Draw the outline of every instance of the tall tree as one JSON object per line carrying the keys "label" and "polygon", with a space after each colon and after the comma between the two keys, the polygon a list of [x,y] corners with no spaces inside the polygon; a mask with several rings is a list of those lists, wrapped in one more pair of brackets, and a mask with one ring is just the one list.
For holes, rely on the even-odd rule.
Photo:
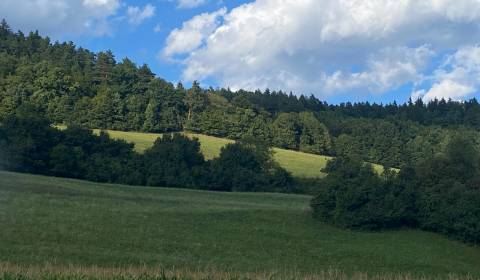
{"label": "tall tree", "polygon": [[187,91],[187,94],[185,98],[185,103],[187,104],[188,110],[187,120],[191,120],[193,116],[193,114],[197,113],[201,111],[206,107],[208,100],[206,95],[201,88],[198,82],[194,81],[191,88]]}
{"label": "tall tree", "polygon": [[94,81],[98,84],[104,83],[108,83],[112,78],[113,71],[114,67],[116,64],[115,58],[113,54],[110,50],[107,51],[98,53],[96,58],[95,67]]}

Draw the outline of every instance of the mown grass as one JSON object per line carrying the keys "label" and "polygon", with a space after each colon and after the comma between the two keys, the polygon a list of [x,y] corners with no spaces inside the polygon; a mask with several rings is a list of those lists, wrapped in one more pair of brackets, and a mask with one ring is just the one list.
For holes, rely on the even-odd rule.
{"label": "mown grass", "polygon": [[[451,276],[467,279],[469,274],[472,279],[480,277],[480,249],[425,232],[410,230],[372,233],[341,230],[320,223],[312,218],[308,206],[311,197],[300,195],[236,193],[219,193],[189,190],[108,185],[58,178],[0,172],[0,263],[9,264],[2,267],[19,266],[12,273],[47,264],[53,267],[97,267],[101,269],[134,267],[165,268],[169,271],[188,271],[220,276],[206,279],[227,279],[229,275],[251,275],[252,279],[260,279],[265,275],[275,274],[274,279],[290,279],[322,275],[331,271],[341,271],[340,275],[386,275],[395,280],[405,274],[412,279],[424,276],[430,278],[447,278]],[[191,276],[187,279],[201,279]]]}

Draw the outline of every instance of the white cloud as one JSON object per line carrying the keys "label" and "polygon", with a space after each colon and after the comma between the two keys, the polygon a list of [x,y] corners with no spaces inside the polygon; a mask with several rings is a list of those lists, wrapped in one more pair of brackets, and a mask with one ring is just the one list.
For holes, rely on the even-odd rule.
{"label": "white cloud", "polygon": [[115,15],[120,7],[120,0],[2,0],[0,3],[0,18],[5,18],[10,25],[15,29],[19,29],[25,32],[36,30],[54,37],[67,36],[76,36],[87,33],[101,36],[110,32],[110,17]]}
{"label": "white cloud", "polygon": [[206,13],[198,15],[183,24],[182,28],[173,30],[167,38],[167,46],[163,51],[163,55],[167,57],[191,51],[197,48],[204,43],[208,35],[212,33],[217,28],[220,23],[218,19],[226,14],[226,9],[221,9],[213,13]]}
{"label": "white cloud", "polygon": [[162,29],[160,24],[159,24],[155,25],[155,26],[153,30],[156,34],[157,33],[161,32]]}
{"label": "white cloud", "polygon": [[433,85],[431,89],[427,92],[425,92],[423,96],[423,100],[430,101],[436,99],[440,100],[441,98],[446,100],[450,99],[455,100],[461,100],[475,91],[475,89],[467,85],[460,84],[454,81],[450,80],[444,80],[440,82]]}
{"label": "white cloud", "polygon": [[194,8],[205,4],[208,0],[178,0],[178,7],[181,8]]}
{"label": "white cloud", "polygon": [[316,87],[323,90],[326,93],[332,93],[343,92],[351,90],[362,89],[372,93],[381,93],[393,88],[398,87],[407,82],[423,79],[420,70],[424,69],[428,61],[434,54],[428,46],[421,46],[417,48],[400,47],[383,49],[374,54],[366,63],[365,71],[361,72],[345,73],[338,71],[331,75],[326,75],[319,81],[321,81]]}
{"label": "white cloud", "polygon": [[143,9],[139,7],[135,6],[130,6],[127,8],[127,12],[128,22],[133,25],[137,25],[141,24],[144,20],[148,19],[154,16],[156,8],[152,5],[151,4],[147,4]]}
{"label": "white cloud", "polygon": [[[454,2],[449,0],[257,0],[251,3],[242,5],[226,13],[203,14],[184,23],[182,28],[173,30],[166,42],[162,53],[171,58],[180,58],[184,66],[183,79],[190,80],[216,79],[220,85],[248,89],[265,88],[289,90],[299,93],[316,93],[319,97],[348,91],[381,93],[401,86],[407,83],[414,83],[424,78],[427,66],[437,60],[435,56],[451,49],[457,49],[465,45],[477,43],[480,33],[480,0],[458,0]],[[202,28],[194,27],[194,22],[208,22]]]}
{"label": "white cloud", "polygon": [[429,90],[421,90],[413,93],[411,97],[415,98],[422,97],[426,102],[435,99],[448,99],[459,100],[467,98],[477,91],[480,86],[480,45],[474,45],[462,47],[452,54],[447,56],[444,62],[433,74],[430,78],[433,84]]}

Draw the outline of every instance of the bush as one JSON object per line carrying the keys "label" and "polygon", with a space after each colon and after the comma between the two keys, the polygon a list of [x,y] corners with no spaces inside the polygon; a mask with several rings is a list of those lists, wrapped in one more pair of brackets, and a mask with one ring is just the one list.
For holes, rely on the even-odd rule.
{"label": "bush", "polygon": [[280,167],[273,161],[272,152],[264,143],[251,139],[245,139],[236,143],[229,144],[221,149],[220,156],[212,161],[211,166],[211,189],[215,190],[230,191],[287,191],[291,192],[292,186],[292,179],[289,173]]}
{"label": "bush", "polygon": [[402,227],[414,224],[413,216],[416,209],[411,200],[414,195],[413,190],[398,183],[397,175],[388,171],[382,179],[377,175],[370,164],[364,164],[359,159],[352,157],[338,157],[328,163],[325,171],[329,173],[321,182],[319,190],[311,204],[316,218],[334,225],[346,228],[368,230],[375,230]]}
{"label": "bush", "polygon": [[321,181],[321,186],[311,205],[314,211],[314,216],[323,221],[346,228],[375,230],[380,229],[397,228],[405,226],[418,227],[427,230],[444,234],[462,241],[478,244],[480,240],[480,155],[472,141],[465,137],[455,137],[449,142],[444,152],[428,158],[414,166],[410,165],[403,168],[399,174],[389,171],[385,172],[382,177],[377,176],[371,167],[354,158],[341,156],[329,162],[325,170],[328,174],[326,178]]}
{"label": "bush", "polygon": [[204,158],[200,150],[200,144],[196,138],[192,140],[187,137],[180,134],[165,134],[162,138],[158,138],[152,147],[145,152],[144,156],[144,160],[146,175],[146,181],[147,185],[154,186],[179,187],[198,187],[203,184],[202,180],[206,171],[206,166]]}
{"label": "bush", "polygon": [[57,130],[50,127],[49,121],[40,114],[35,107],[26,105],[18,108],[14,114],[7,116],[0,127],[0,150],[2,154],[2,161],[3,168],[11,171],[47,174],[49,173],[49,150],[58,143],[60,134]]}
{"label": "bush", "polygon": [[447,146],[445,152],[425,160],[418,165],[417,169],[418,185],[420,190],[419,205],[420,214],[419,218],[421,227],[427,230],[439,232],[464,241],[478,243],[480,242],[480,174],[479,165],[480,155],[471,140],[464,137],[455,137]]}

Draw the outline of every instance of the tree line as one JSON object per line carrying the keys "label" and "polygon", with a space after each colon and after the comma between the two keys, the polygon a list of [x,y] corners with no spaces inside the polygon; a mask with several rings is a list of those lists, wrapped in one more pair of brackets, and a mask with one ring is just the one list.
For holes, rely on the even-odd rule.
{"label": "tree line", "polygon": [[201,152],[198,139],[192,139],[177,133],[166,134],[156,140],[153,146],[141,154],[135,152],[133,144],[120,140],[111,139],[105,131],[96,136],[91,130],[73,126],[63,130],[53,127],[47,118],[30,106],[21,106],[13,114],[6,117],[0,126],[0,169],[11,171],[89,180],[97,182],[152,186],[187,188],[221,191],[299,192],[291,175],[274,161],[272,151],[267,145],[255,139],[244,139],[223,147],[218,157],[212,160],[206,160]]}
{"label": "tree line", "polygon": [[201,88],[196,82],[188,89],[180,83],[175,85],[156,76],[147,65],[136,66],[128,57],[118,62],[111,51],[95,53],[68,42],[51,42],[48,37],[41,37],[36,31],[26,35],[21,32],[13,32],[4,20],[0,25],[0,121],[24,104],[33,105],[53,123],[92,128],[165,133],[187,130],[236,140],[251,137],[257,138],[272,146],[331,156],[340,156],[354,149],[364,161],[400,168],[410,162],[434,154],[442,149],[452,136],[459,133],[469,135],[478,140],[480,124],[480,106],[475,99],[464,102],[437,100],[425,103],[420,100],[412,101],[399,105],[395,104],[345,103],[334,105],[321,101],[313,96],[297,96],[279,91],[232,91],[228,89]]}

